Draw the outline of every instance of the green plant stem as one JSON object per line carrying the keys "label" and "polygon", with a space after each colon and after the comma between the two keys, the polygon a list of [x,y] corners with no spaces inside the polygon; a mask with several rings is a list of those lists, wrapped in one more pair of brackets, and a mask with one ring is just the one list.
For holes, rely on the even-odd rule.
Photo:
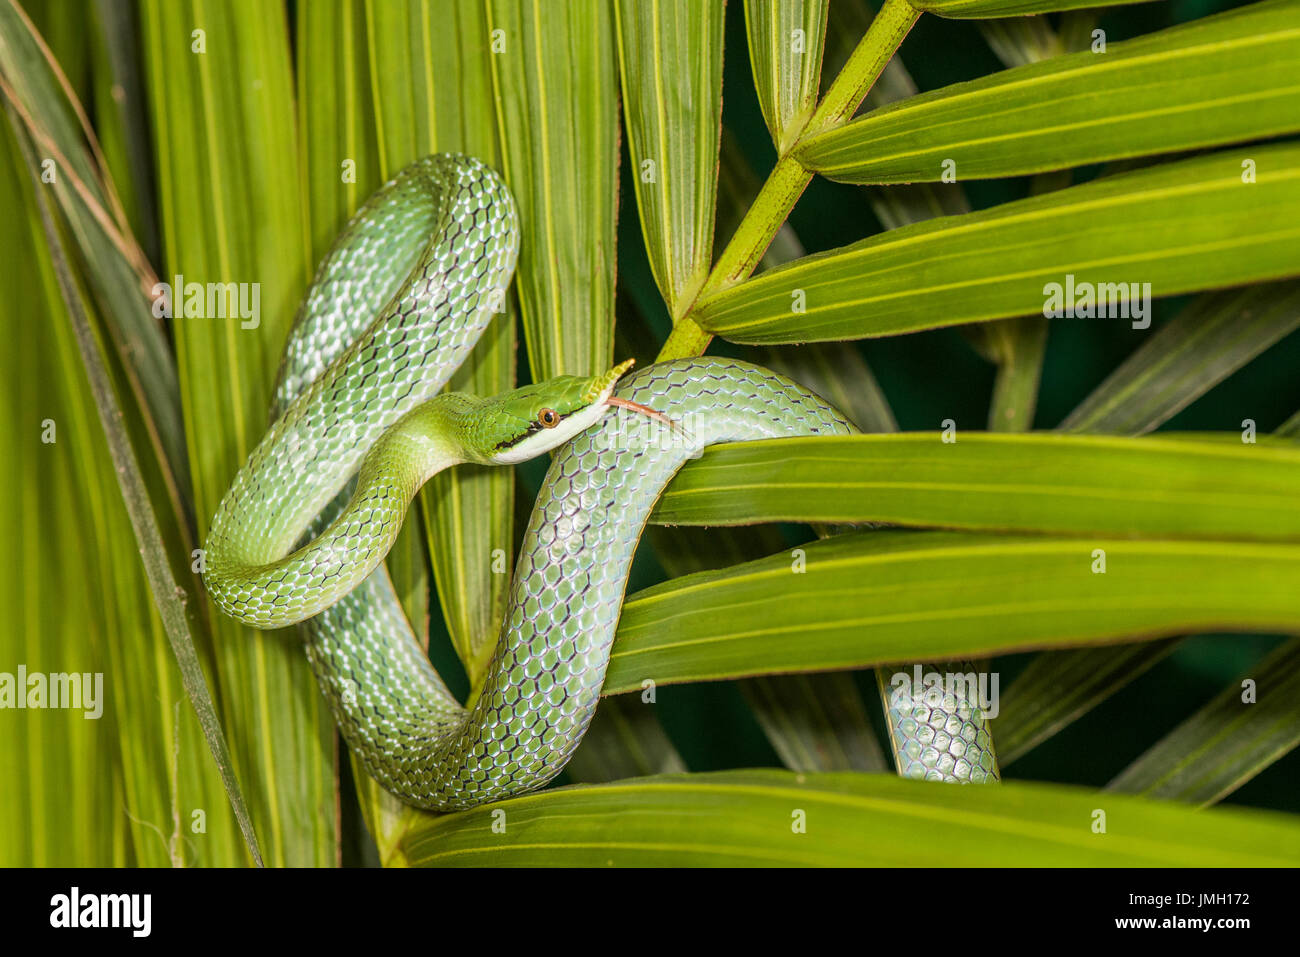
{"label": "green plant stem", "polygon": [[1048,331],[1048,320],[1035,317],[1020,317],[1003,321],[998,331],[1003,337],[991,404],[988,425],[989,431],[1022,432],[1032,428]]}
{"label": "green plant stem", "polygon": [[[1032,430],[1049,327],[1047,320],[1033,316],[1023,316],[975,326],[972,330],[980,330],[993,345],[998,367],[989,412],[988,431],[1019,432]],[[1069,170],[1038,175],[1031,184],[1031,195],[1039,195],[1070,186],[1072,179]],[[1010,35],[1023,41],[1038,34],[1018,34],[1013,29]]]}
{"label": "green plant stem", "polygon": [[851,117],[920,15],[906,0],[886,0],[858,45],[816,109],[778,162],[712,269],[689,312],[677,322],[659,354],[657,362],[703,354],[713,336],[697,324],[691,315],[701,302],[749,277],[813,176],[793,157],[802,140],[844,123]]}

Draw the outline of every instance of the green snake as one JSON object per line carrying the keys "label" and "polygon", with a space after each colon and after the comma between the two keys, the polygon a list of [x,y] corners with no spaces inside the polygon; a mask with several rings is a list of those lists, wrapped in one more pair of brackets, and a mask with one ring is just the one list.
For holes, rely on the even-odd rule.
{"label": "green snake", "polygon": [[[628,362],[595,376],[560,376],[488,399],[442,390],[501,307],[517,258],[519,235],[514,200],[500,175],[469,156],[437,154],[407,166],[357,210],[318,268],[287,340],[268,430],[237,474],[212,519],[205,547],[205,585],[217,608],[239,620],[264,630],[299,624],[318,683],[348,744],[377,782],[408,804],[439,810],[464,809],[541,786],[558,774],[579,744],[597,708],[635,548],[660,493],[683,464],[711,443],[855,432],[845,416],[790,379],[745,362],[713,358],[666,361],[624,377]],[[502,633],[482,688],[468,710],[449,692],[414,636],[382,564],[412,498],[433,473],[460,463],[507,465],[557,450],[524,535]],[[903,702],[886,695],[895,760],[903,774],[951,780],[996,780],[996,764],[983,714],[965,699]]]}

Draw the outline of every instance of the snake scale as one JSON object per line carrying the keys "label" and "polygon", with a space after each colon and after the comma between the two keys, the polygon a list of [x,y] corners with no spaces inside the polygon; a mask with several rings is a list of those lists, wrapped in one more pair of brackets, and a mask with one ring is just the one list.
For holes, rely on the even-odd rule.
{"label": "snake scale", "polygon": [[[206,542],[205,587],[222,612],[262,629],[301,623],[308,657],[342,734],[372,776],[406,803],[438,810],[463,809],[539,787],[558,774],[581,741],[598,703],[635,549],[658,496],[682,464],[713,443],[856,431],[845,417],[817,396],[781,375],[738,360],[699,358],[659,363],[625,377],[627,363],[595,376],[561,376],[488,399],[442,390],[499,309],[517,259],[519,232],[513,197],[499,174],[469,156],[438,154],[415,162],[386,183],[357,211],[320,264],[286,343],[269,427],[216,510]],[[449,692],[417,642],[382,565],[413,495],[436,471],[465,462],[508,465],[552,450],[556,452],[532,513],[517,562],[504,627],[483,686],[467,710]],[[996,780],[997,770],[985,720],[974,703],[951,695],[931,706],[887,697],[886,709],[900,773],[949,780]]]}

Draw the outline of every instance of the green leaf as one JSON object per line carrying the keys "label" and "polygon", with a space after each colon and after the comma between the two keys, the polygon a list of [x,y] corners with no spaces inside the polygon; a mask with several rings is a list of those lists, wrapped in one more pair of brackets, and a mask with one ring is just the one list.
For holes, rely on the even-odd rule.
{"label": "green leaf", "polygon": [[[52,166],[53,178],[37,190],[60,204],[69,228],[65,234],[44,221],[48,208],[25,207],[11,221],[33,223],[37,243],[44,248],[22,272],[21,284],[40,274],[48,318],[42,326],[54,339],[18,354],[57,356],[58,371],[42,379],[63,384],[62,404],[76,430],[68,448],[81,479],[56,503],[60,511],[83,515],[75,532],[40,536],[47,540],[80,540],[88,547],[64,554],[86,556],[89,570],[72,570],[65,561],[48,573],[66,584],[73,576],[94,610],[79,629],[105,659],[117,690],[104,709],[122,747],[111,749],[114,767],[100,769],[125,793],[112,799],[127,806],[127,818],[104,826],[115,859],[125,852],[143,864],[234,864],[247,860],[223,784],[255,862],[260,856],[197,654],[206,644],[199,619],[187,618],[184,606],[197,583],[189,567],[193,544],[178,478],[187,479],[171,353],[145,298],[152,272],[133,236],[81,107],[73,93],[15,5],[0,4],[0,42],[6,62],[27,64],[9,103]],[[95,43],[95,90],[116,89],[115,110],[137,86],[109,73],[109,56],[119,53]],[[192,839],[179,825],[182,804],[205,814],[204,837]],[[96,301],[85,300],[68,262],[83,265]],[[116,131],[116,114],[104,111],[100,128]],[[69,609],[81,609],[77,599],[67,594]],[[84,754],[87,747],[73,745],[71,754]],[[9,178],[28,182],[23,171]],[[46,609],[39,617],[60,617]]]}
{"label": "green leaf", "polygon": [[[863,431],[881,432],[897,430],[897,423],[877,380],[858,350],[839,348],[822,344],[812,344],[796,348],[768,348],[761,350],[756,358],[758,363],[786,375],[824,397],[848,416]],[[742,221],[748,200],[761,186],[738,146],[724,129],[724,147],[719,176],[719,222],[729,233]],[[791,225],[787,222],[777,233],[762,259],[762,268],[770,268],[804,255],[805,249]]]}
{"label": "green leaf", "polygon": [[[980,353],[998,366],[988,416],[988,430],[996,432],[1025,432],[1033,427],[1049,329],[1049,325],[1033,317],[1018,317],[994,322],[970,324],[960,330]],[[1040,174],[1030,182],[1030,195],[1038,195],[1068,186],[1071,180],[1067,174]],[[927,184],[917,184],[917,188],[934,188]],[[877,193],[893,192],[887,189],[876,189]]]}
{"label": "green leaf", "polygon": [[895,432],[898,426],[888,402],[872,372],[857,350],[814,343],[795,348],[765,350],[760,362],[805,386],[824,398],[850,418],[859,429],[869,432]]}
{"label": "green leaf", "polygon": [[652,706],[634,697],[618,697],[602,701],[579,747],[565,769],[573,780],[585,783],[596,783],[644,775],[685,772],[687,768],[665,732]]}
{"label": "green leaf", "polygon": [[620,0],[614,6],[617,21],[625,122],[640,220],[651,269],[674,322],[690,308],[707,275],[714,228],[721,112],[724,5],[708,0],[687,3],[637,0]]}
{"label": "green leaf", "polygon": [[[49,211],[46,186],[37,184],[35,198],[26,190],[4,221],[13,224],[5,264],[16,286],[38,279],[35,323],[30,302],[7,324],[20,338],[7,374],[21,382],[36,361],[38,380],[22,392],[37,397],[37,410],[12,409],[14,421],[41,424],[42,432],[25,432],[14,445],[36,448],[32,470],[21,470],[22,484],[4,497],[23,510],[14,538],[27,546],[18,601],[3,603],[9,621],[23,621],[32,638],[13,649],[0,639],[0,659],[27,665],[29,671],[111,675],[111,683],[97,689],[99,715],[81,692],[86,711],[69,709],[59,721],[38,714],[37,720],[5,722],[25,740],[0,746],[20,756],[30,747],[48,752],[10,780],[29,779],[29,795],[42,806],[28,810],[31,846],[16,862],[99,863],[129,855],[138,863],[156,866],[193,864],[230,865],[246,861],[223,782],[256,862],[259,853],[201,667],[167,548],[176,545],[174,533],[164,542],[103,355]],[[6,129],[4,159],[10,182],[35,183],[34,174],[21,169]],[[203,809],[206,831],[192,840],[179,823],[182,807]],[[29,551],[31,546],[50,541],[75,541],[81,548]],[[85,803],[126,806],[128,817],[108,816]],[[40,824],[71,818],[71,826],[48,831]],[[49,807],[63,807],[69,815],[46,816]],[[61,847],[65,835],[76,843],[73,848]]]}
{"label": "green leaf", "polygon": [[99,309],[112,330],[112,339],[133,397],[136,412],[150,441],[178,523],[187,521],[189,469],[185,451],[174,358],[161,325],[152,317],[147,296],[157,278],[129,231],[129,225],[96,154],[87,148],[80,104],[68,99],[24,13],[14,0],[0,0],[0,67],[12,109],[21,117],[41,157],[54,164],[53,190],[82,256]]}
{"label": "green leaf", "polygon": [[[0,281],[5,289],[26,291],[0,299],[0,319],[10,338],[0,356],[0,439],[23,463],[0,474],[0,533],[10,545],[9,574],[0,577],[0,612],[9,626],[0,631],[0,669],[15,681],[20,664],[31,673],[108,671],[103,641],[120,621],[117,605],[98,604],[113,591],[106,568],[87,554],[106,535],[117,534],[117,543],[134,545],[108,459],[66,310],[62,306],[36,210],[30,175],[12,129],[12,114],[7,110],[0,128],[0,176],[13,187],[0,192],[0,233],[6,254],[0,258]],[[83,866],[127,863],[132,850],[129,823],[113,811],[120,792],[112,778],[119,737],[112,725],[112,704],[106,701],[105,720],[85,720],[79,710],[6,709],[0,724],[0,805],[6,810],[0,832],[0,866]],[[121,596],[124,604],[141,598],[142,588]],[[75,548],[49,548],[50,542],[79,543]],[[41,441],[53,424],[54,443]]]}
{"label": "green leaf", "polygon": [[998,368],[989,414],[988,429],[994,432],[1023,432],[1032,429],[1049,324],[1033,317],[1019,317],[1012,319],[975,325],[971,329],[985,331]]}
{"label": "green leaf", "polygon": [[1151,431],[1300,326],[1300,282],[1290,281],[1203,295],[1157,331],[1105,379],[1059,426],[1060,430],[1139,434]]}
{"label": "green leaf", "polygon": [[784,154],[803,130],[816,105],[826,27],[828,0],[745,0],[745,14],[750,60],[760,107],[778,154]]}
{"label": "green leaf", "polygon": [[310,3],[303,5],[297,35],[297,76],[298,120],[306,179],[304,197],[311,241],[310,260],[314,265],[322,259],[341,229],[357,208],[383,180],[387,171],[380,168],[375,118],[369,107],[372,80],[366,42],[365,5],[361,0],[342,0],[334,4]]}
{"label": "green leaf", "polygon": [[894,103],[841,127],[802,142],[795,156],[804,166],[834,180],[857,183],[901,183],[939,180],[949,160],[962,180],[1025,174],[1117,159],[1256,139],[1300,129],[1300,111],[1294,106],[1300,90],[1300,1],[1270,0],[1108,47],[1104,55],[1085,51],[1024,66]]}
{"label": "green leaf", "polygon": [[157,211],[154,195],[147,113],[139,51],[139,12],[131,0],[104,0],[94,6],[94,16],[98,26],[91,34],[93,70],[92,81],[96,126],[108,172],[119,195],[130,228],[150,261],[158,260]]}
{"label": "green leaf", "polygon": [[590,374],[610,367],[612,352],[618,182],[618,93],[612,13],[601,0],[582,0],[548,7],[544,17],[539,6],[488,0],[492,71],[505,173],[519,207],[520,221],[529,239],[522,245],[516,278],[533,381],[561,374]]}
{"label": "green leaf", "polygon": [[[764,674],[829,670],[914,660],[965,659],[1018,650],[1098,644],[1208,630],[1289,631],[1300,625],[1300,545],[1010,536],[875,530],[804,545],[806,572],[795,575],[787,552],[723,570],[678,578],[632,595],[624,606],[603,691],[609,695],[636,689],[647,677],[664,684]],[[1105,553],[1108,573],[1094,573],[1100,550]]]}
{"label": "green leaf", "polygon": [[369,775],[355,754],[349,754],[350,762],[356,784],[356,794],[367,830],[374,841],[379,862],[383,867],[397,867],[406,865],[400,845],[401,839],[418,819],[434,817],[430,812],[406,805],[388,792]]}
{"label": "green leaf", "polygon": [[[986,319],[1045,313],[1049,284],[1084,283],[1146,282],[1157,296],[1290,276],[1300,271],[1294,251],[1300,229],[1300,146],[1286,145],[1231,150],[1123,174],[962,216],[926,221],[770,270],[705,302],[695,315],[703,329],[736,342],[769,343],[883,336]],[[1258,163],[1257,183],[1242,183],[1244,160]]]}
{"label": "green leaf", "polygon": [[866,196],[873,212],[880,221],[885,230],[892,230],[937,217],[962,215],[971,211],[963,191],[958,184],[948,184],[937,186],[927,183],[917,183],[909,185],[885,187],[866,187]]}
{"label": "green leaf", "polygon": [[1014,68],[1058,56],[1066,52],[1061,39],[1044,15],[1014,18],[981,20],[978,27],[985,40],[998,58],[1007,68]]}
{"label": "green leaf", "polygon": [[1001,710],[993,726],[999,763],[1005,768],[1092,709],[1167,656],[1178,643],[1179,638],[1113,646],[1041,653],[1035,658],[1002,695]]}
{"label": "green leaf", "polygon": [[1255,682],[1254,695],[1244,702],[1244,681],[1233,682],[1210,702],[1151,747],[1108,785],[1109,790],[1205,805],[1218,802],[1300,744],[1300,640],[1293,639],[1280,646],[1243,676]]}
{"label": "green leaf", "polygon": [[378,129],[381,170],[387,178],[409,163],[435,151],[465,151],[493,165],[499,164],[492,101],[489,35],[485,5],[467,0],[399,0],[395,2],[366,2],[366,18],[372,98],[364,107],[374,117]]}
{"label": "green leaf", "polygon": [[[405,853],[413,865],[582,866],[988,866],[991,861],[1003,866],[1294,866],[1300,859],[1300,828],[1286,815],[1237,809],[1196,812],[1179,806],[1068,787],[1018,782],[986,787],[954,788],[886,776],[845,773],[813,774],[754,770],[644,779],[553,790],[423,822],[405,841]],[[1099,806],[1108,812],[1106,834],[1092,833],[1094,813]],[[504,833],[494,832],[492,814],[501,811],[508,823]]]}
{"label": "green leaf", "polygon": [[[184,283],[258,283],[260,304],[258,319],[177,318],[173,322],[200,535],[234,475],[263,433],[282,342],[310,273],[287,29],[281,10],[249,0],[227,4],[149,0],[142,5],[143,49],[154,128],[166,276],[184,275]],[[220,694],[232,751],[268,865],[326,865],[337,859],[334,729],[298,642],[242,627],[209,606]]]}
{"label": "green leaf", "polygon": [[739,685],[765,734],[776,750],[784,766],[790,770],[815,772],[849,770],[869,772],[883,771],[889,766],[872,727],[860,693],[850,673],[835,672],[815,675],[791,675],[743,680]]}
{"label": "green leaf", "polygon": [[[1095,6],[1095,0],[917,0],[913,5],[916,9],[946,18],[963,19],[992,18],[1039,14],[1057,11],[1066,11]],[[1107,6],[1117,6],[1145,2],[1149,0],[1120,0]]]}
{"label": "green leaf", "polygon": [[1198,433],[1137,439],[1045,433],[1001,435],[959,432],[955,443],[945,443],[937,433],[804,437],[712,446],[681,470],[661,499],[652,520],[666,524],[743,524],[762,521],[871,522],[963,528],[1300,541],[1300,448],[1291,443],[1231,444]]}

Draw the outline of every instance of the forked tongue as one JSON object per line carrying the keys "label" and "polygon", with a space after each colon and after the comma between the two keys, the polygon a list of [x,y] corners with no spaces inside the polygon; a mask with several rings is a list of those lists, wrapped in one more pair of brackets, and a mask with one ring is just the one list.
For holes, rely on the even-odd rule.
{"label": "forked tongue", "polygon": [[[626,409],[658,421],[675,430],[679,429],[678,424],[662,413],[648,406],[615,396],[611,394],[606,400],[606,405]],[[629,359],[613,367],[600,381],[600,386],[597,395],[609,388],[629,369],[634,365],[636,359]]]}

